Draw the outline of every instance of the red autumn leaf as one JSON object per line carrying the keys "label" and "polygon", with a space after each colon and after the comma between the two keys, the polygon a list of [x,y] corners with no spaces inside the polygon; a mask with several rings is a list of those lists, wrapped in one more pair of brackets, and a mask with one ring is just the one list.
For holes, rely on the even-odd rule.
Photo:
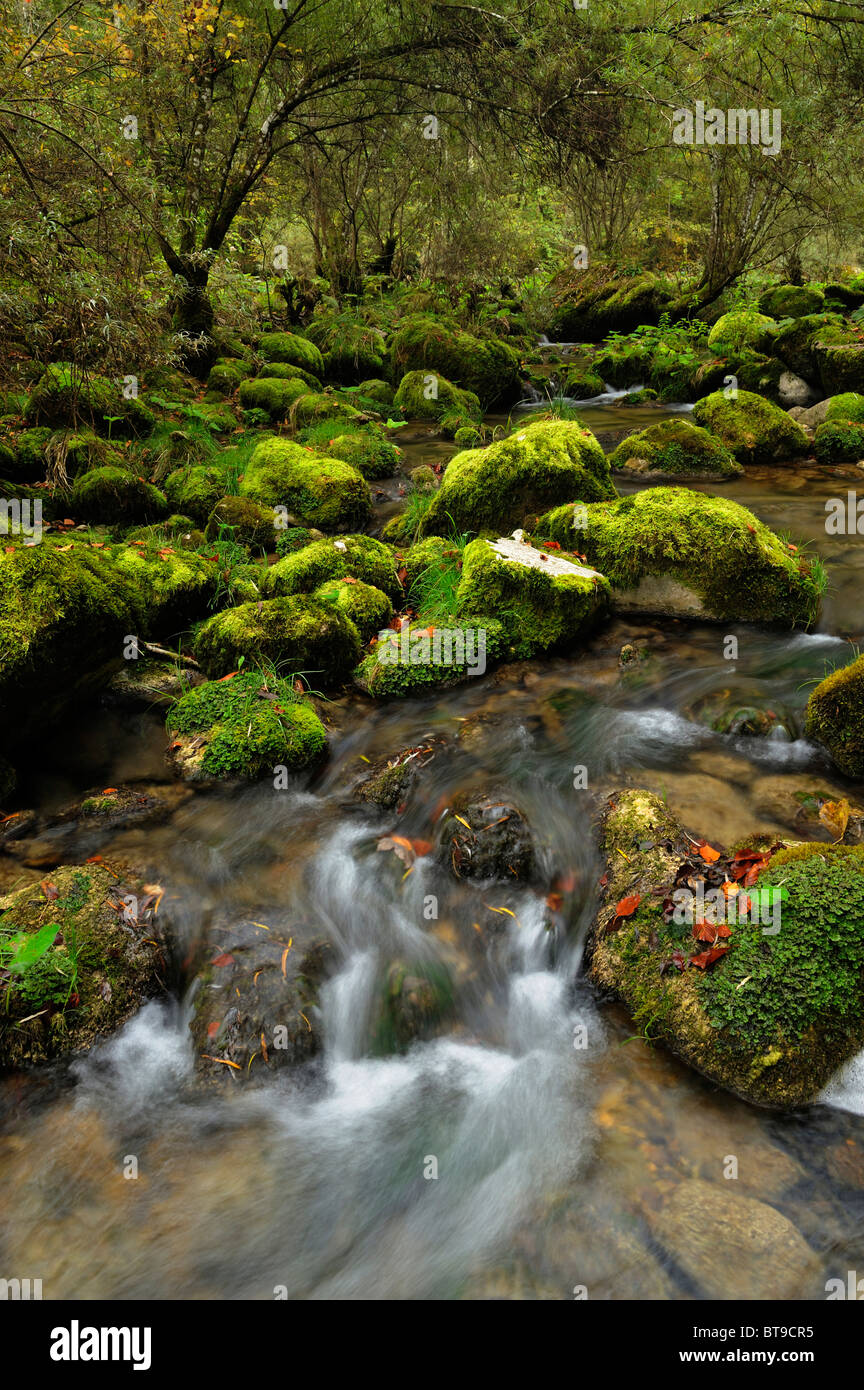
{"label": "red autumn leaf", "polygon": [[675,964],[682,974],[686,967],[686,958],[684,954],[680,949],[677,949],[672,952],[671,958],[671,962]]}
{"label": "red autumn leaf", "polygon": [[551,892],[547,895],[546,904],[550,911],[556,912],[560,911],[563,905],[563,897],[561,893],[557,892]]}
{"label": "red autumn leaf", "polygon": [[103,790],[102,795],[108,795],[117,793],[118,789],[114,787],[109,787],[104,789]]}
{"label": "red autumn leaf", "polygon": [[715,924],[703,920],[693,924],[692,932],[695,939],[702,942],[709,942],[713,943],[717,934]]}
{"label": "red autumn leaf", "polygon": [[731,936],[731,929],[726,923],[718,923],[716,930],[716,935],[718,939],[725,939]]}
{"label": "red autumn leaf", "polygon": [[574,892],[576,885],[576,876],[572,871],[566,874],[559,876],[555,881],[554,885],[556,889],[563,893]]}
{"label": "red autumn leaf", "polygon": [[209,1023],[207,1030],[207,1035],[210,1040],[215,1037],[219,1030],[220,1024],[218,1020]]}
{"label": "red autumn leaf", "polygon": [[616,907],[616,917],[629,917],[636,911],[641,901],[641,895],[635,894],[620,900]]}
{"label": "red autumn leaf", "polygon": [[218,967],[223,967],[234,963],[234,957],[228,953],[223,953],[212,959],[211,964]]}
{"label": "red autumn leaf", "polygon": [[412,839],[410,843],[415,853],[418,857],[422,857],[428,854],[432,848],[432,842],[427,840],[426,839]]}
{"label": "red autumn leaf", "polygon": [[561,544],[555,541],[548,541],[542,543],[544,548],[548,550],[561,550]]}
{"label": "red autumn leaf", "polygon": [[695,956],[691,957],[691,964],[703,970],[708,966],[728,952],[731,947],[714,947],[703,952]]}
{"label": "red autumn leaf", "polygon": [[47,901],[55,901],[59,896],[59,891],[54,883],[43,881],[40,885]]}
{"label": "red autumn leaf", "polygon": [[408,572],[406,567],[402,566],[397,572],[397,577],[400,583],[404,585]]}
{"label": "red autumn leaf", "polygon": [[100,855],[94,855],[87,858],[85,862],[90,863],[99,863],[103,862],[103,857]]}
{"label": "red autumn leaf", "polygon": [[702,843],[699,848],[699,854],[706,863],[715,863],[720,857],[720,852],[714,849],[707,843]]}
{"label": "red autumn leaf", "polygon": [[599,881],[599,887],[606,887],[608,884],[608,874],[604,874]]}

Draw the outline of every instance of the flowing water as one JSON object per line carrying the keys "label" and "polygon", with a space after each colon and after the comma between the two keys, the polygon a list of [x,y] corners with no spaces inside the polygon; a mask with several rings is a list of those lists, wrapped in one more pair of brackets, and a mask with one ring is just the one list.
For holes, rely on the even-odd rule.
{"label": "flowing water", "polygon": [[[800,729],[808,688],[862,636],[860,547],[856,538],[825,537],[824,500],[855,487],[856,469],[758,468],[722,490],[798,542],[813,540],[830,566],[832,586],[819,633],[793,636],[737,627],[738,661],[723,660],[725,630],[710,625],[614,621],[574,658],[513,665],[432,697],[380,707],[352,694],[330,704],[331,758],[314,781],[287,793],[262,785],[190,794],[164,824],[81,836],[63,849],[69,863],[96,852],[125,861],[167,888],[166,906],[179,941],[177,998],[149,1004],[117,1035],[67,1069],[6,1080],[1,1090],[0,1187],[8,1199],[0,1239],[0,1271],[42,1279],[45,1298],[452,1298],[568,1298],[583,1284],[592,1298],[821,1297],[824,1283],[864,1261],[864,1060],[851,1064],[820,1103],[788,1117],[754,1109],[721,1092],[633,1034],[623,1011],[596,1000],[578,973],[601,870],[591,831],[600,796],[619,785],[651,787],[696,831],[719,843],[765,827],[790,834],[806,786],[857,798]],[[337,962],[320,996],[323,1054],[303,1071],[248,1089],[228,1072],[209,1090],[195,1086],[184,967],[220,921],[289,922],[298,948],[326,936]],[[811,1262],[747,1269],[718,1253],[709,1280],[697,1279],[656,1216],[681,1182],[697,1177],[772,1206],[792,1220],[813,1253]],[[539,882],[479,888],[428,854],[406,878],[403,865],[375,845],[388,832],[435,841],[442,808],[466,789],[512,796],[534,830]],[[161,715],[97,709],[45,748],[30,780],[33,800],[50,809],[95,785],[164,777]],[[392,963],[430,961],[450,978],[455,1007],[438,1035],[388,1057],[373,1047],[375,1013]],[[362,806],[351,793],[371,761],[432,739],[435,752],[397,817]],[[588,403],[585,422],[614,431],[644,426],[643,408]],[[453,450],[421,436],[406,444],[406,470]],[[748,737],[740,711],[764,711],[771,733]],[[573,767],[589,768],[589,791],[573,789]],[[726,1156],[737,1156],[739,1181],[723,1183]],[[631,643],[644,658],[622,667],[618,653]],[[438,899],[437,919],[423,916],[430,894]]]}

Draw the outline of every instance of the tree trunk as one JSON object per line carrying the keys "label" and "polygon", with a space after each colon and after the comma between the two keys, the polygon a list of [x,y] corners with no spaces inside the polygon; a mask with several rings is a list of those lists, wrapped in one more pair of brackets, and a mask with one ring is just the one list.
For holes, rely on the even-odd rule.
{"label": "tree trunk", "polygon": [[180,351],[185,369],[201,380],[205,379],[218,353],[213,337],[214,311],[207,291],[210,265],[181,255],[170,267],[176,276],[175,289],[170,302],[173,332],[183,335],[184,341]]}

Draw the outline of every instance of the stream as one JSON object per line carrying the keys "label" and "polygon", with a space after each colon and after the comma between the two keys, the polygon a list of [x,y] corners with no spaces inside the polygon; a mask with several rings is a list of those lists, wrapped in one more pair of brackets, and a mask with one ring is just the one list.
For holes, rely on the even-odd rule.
{"label": "stream", "polygon": [[[180,942],[176,999],[149,1003],[118,1034],[65,1068],[0,1083],[0,1187],[16,1196],[0,1227],[0,1266],[43,1281],[45,1299],[571,1299],[582,1285],[593,1299],[822,1298],[825,1280],[864,1267],[864,1059],[850,1063],[820,1103],[788,1116],[757,1110],[722,1092],[638,1036],[619,1007],[597,1000],[578,972],[601,869],[591,830],[601,797],[624,784],[656,790],[692,830],[719,844],[764,828],[788,834],[799,824],[797,794],[815,785],[856,802],[855,790],[801,734],[808,690],[864,638],[860,539],[825,535],[825,500],[855,488],[862,471],[811,464],[749,469],[744,480],[697,487],[734,498],[800,545],[811,541],[828,564],[831,585],[819,632],[791,635],[733,626],[614,619],[572,658],[513,664],[431,697],[378,706],[351,692],[329,705],[330,759],[308,786],[196,790],[163,822],[109,833],[81,830],[67,863],[96,853],[124,860],[167,889],[165,906]],[[209,1089],[196,1087],[183,962],[221,921],[290,922],[297,949],[326,935],[338,961],[320,997],[324,1053],[306,1068],[246,1090],[228,1073]],[[770,1204],[791,1220],[814,1253],[812,1263],[743,1269],[714,1254],[710,1278],[694,1279],[656,1215],[678,1183],[697,1177],[721,1184],[726,1156],[737,1156],[736,1196]],[[534,832],[540,883],[478,888],[427,856],[411,872],[375,846],[387,832],[432,840],[442,807],[467,788],[513,796]],[[95,707],[46,741],[30,774],[29,804],[56,808],[92,786],[165,779],[162,714]],[[432,960],[450,977],[455,1008],[435,1039],[415,1042],[402,1056],[376,1056],[371,1044],[376,1001],[394,961]],[[374,760],[432,740],[437,750],[396,817],[357,802],[352,789]],[[606,399],[585,405],[585,423],[600,433],[639,429],[677,408],[627,407]],[[406,431],[404,470],[447,457],[455,446]],[[738,637],[738,660],[724,659],[725,635]],[[587,768],[588,789],[574,789],[574,767]],[[545,899],[558,883],[563,903],[551,912]],[[437,919],[423,918],[428,895],[438,899]],[[618,655],[629,644],[641,657],[623,666]],[[753,711],[764,716],[766,733],[752,735]],[[818,821],[802,837],[828,839]],[[139,1176],[123,1176],[132,1156]]]}

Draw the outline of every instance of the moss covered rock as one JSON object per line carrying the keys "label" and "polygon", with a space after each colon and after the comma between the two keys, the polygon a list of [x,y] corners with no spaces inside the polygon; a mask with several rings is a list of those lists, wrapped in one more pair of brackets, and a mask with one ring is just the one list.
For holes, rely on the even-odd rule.
{"label": "moss covered rock", "polygon": [[70,509],[80,521],[108,524],[127,524],[134,521],[157,519],[167,514],[168,508],[165,494],[130,471],[112,466],[106,466],[93,469],[76,478],[70,496]]}
{"label": "moss covered rock", "polygon": [[276,562],[266,573],[265,589],[273,595],[287,595],[310,592],[325,581],[350,577],[380,589],[394,602],[402,598],[402,588],[396,572],[394,552],[389,546],[373,538],[361,535],[346,535],[312,542]]}
{"label": "moss covered rock", "polygon": [[817,460],[823,464],[833,464],[858,461],[864,459],[864,422],[839,419],[827,420],[817,428],[814,439],[813,448]]}
{"label": "moss covered rock", "polygon": [[808,559],[776,535],[744,507],[726,499],[707,496],[686,488],[656,487],[613,502],[557,508],[539,519],[535,533],[578,551],[612,582],[614,606],[624,611],[640,611],[713,620],[735,620],[804,627],[811,626],[818,616],[827,579],[818,560]]}
{"label": "moss covered rock", "polygon": [[221,498],[212,509],[206,524],[204,535],[207,540],[213,541],[225,536],[236,542],[253,550],[273,551],[277,535],[273,510],[248,498],[229,495]]}
{"label": "moss covered rock", "polygon": [[309,389],[318,392],[322,390],[323,385],[321,380],[313,374],[293,364],[281,363],[265,363],[256,374],[257,379],[267,379],[290,380],[304,382]]}
{"label": "moss covered rock", "polygon": [[455,621],[440,627],[416,623],[402,628],[400,632],[381,633],[375,650],[364,659],[353,675],[361,690],[378,699],[416,697],[435,689],[443,689],[483,674],[491,664],[509,654],[510,648],[502,625],[494,618],[481,618],[474,622]]}
{"label": "moss covered rock", "polygon": [[724,445],[706,430],[684,419],[678,418],[660,422],[622,441],[609,457],[611,470],[648,477],[657,476],[687,477],[701,479],[723,479],[741,475],[744,470]]}
{"label": "moss covered rock", "polygon": [[309,392],[308,384],[296,377],[285,379],[266,377],[245,380],[241,383],[238,394],[238,398],[242,407],[248,410],[256,409],[264,411],[273,421],[286,418],[297,400]]}
{"label": "moss covered rock", "polygon": [[775,320],[800,317],[820,313],[824,307],[825,296],[822,290],[815,286],[787,285],[774,286],[762,294],[759,301],[759,309],[761,313]]}
{"label": "moss covered rock", "polygon": [[394,380],[413,372],[439,372],[447,381],[472,393],[478,397],[484,410],[496,404],[506,404],[518,398],[520,391],[519,357],[511,346],[497,339],[480,339],[445,326],[429,316],[413,315],[401,321],[393,338],[391,349]]}
{"label": "moss covered rock", "polygon": [[287,332],[264,333],[259,340],[258,349],[260,353],[268,362],[294,364],[320,379],[324,374],[324,362],[319,348],[309,339],[298,334]]}
{"label": "moss covered rock", "polygon": [[224,497],[226,489],[226,476],[222,468],[206,465],[196,465],[175,470],[164,481],[165,494],[170,504],[176,511],[190,516],[202,526],[206,525],[208,519],[215,505]]}
{"label": "moss covered rock", "polygon": [[574,421],[545,421],[526,426],[503,441],[455,455],[450,461],[440,485],[421,524],[421,534],[449,534],[454,526],[458,531],[510,531],[527,517],[563,500],[592,502],[615,495],[607,459],[593,434]]}
{"label": "moss covered rock", "polygon": [[272,438],[262,440],[251,456],[240,484],[240,493],[266,506],[286,508],[288,513],[304,524],[326,531],[348,531],[360,529],[371,520],[371,499],[367,482],[357,470],[341,460],[318,456],[293,441]]}
{"label": "moss covered rock", "polygon": [[776,324],[772,318],[752,310],[742,310],[722,315],[713,326],[708,336],[708,345],[713,349],[728,348],[737,351],[746,348],[750,348],[761,351],[770,345]]}
{"label": "moss covered rock", "polygon": [[864,423],[864,394],[853,392],[836,394],[824,403],[824,420],[832,420],[853,421],[859,423]]}
{"label": "moss covered rock", "polygon": [[820,340],[815,347],[821,385],[827,395],[846,392],[864,392],[864,342],[857,333],[853,341],[841,343],[833,343]]}
{"label": "moss covered rock", "polygon": [[602,265],[587,271],[577,271],[568,275],[558,290],[558,302],[550,317],[547,332],[551,340],[578,342],[597,341],[610,332],[628,333],[641,325],[656,324],[662,313],[668,309],[674,296],[673,285],[651,271],[636,275],[623,275]]}
{"label": "moss covered rock", "polygon": [[348,577],[328,580],[318,586],[312,593],[313,599],[323,604],[337,608],[355,624],[364,645],[381,630],[389,626],[393,617],[393,606],[386,594],[369,584]]}
{"label": "moss covered rock", "polygon": [[347,674],[360,658],[360,642],[357,630],[341,609],[316,601],[305,594],[242,604],[214,615],[198,629],[194,644],[196,658],[209,676],[220,677],[237,669],[242,659],[247,665],[266,660],[291,675],[303,673],[324,684],[332,684]]}
{"label": "moss covered rock", "polygon": [[17,480],[33,480],[45,477],[47,466],[46,450],[53,432],[49,426],[39,426],[22,431],[15,441],[13,454],[14,460],[8,472],[4,470],[3,477],[7,476]]}
{"label": "moss covered rock", "polygon": [[208,391],[221,396],[232,396],[242,382],[251,375],[251,369],[247,363],[241,359],[233,358],[218,358],[213,364],[208,375],[207,382]]}
{"label": "moss covered rock", "polygon": [[464,621],[475,615],[492,614],[500,620],[516,655],[522,657],[574,643],[609,606],[610,584],[601,574],[582,565],[557,547],[553,550],[538,548],[506,538],[493,541],[478,539],[469,543],[464,552],[462,573],[456,597],[456,614]]}
{"label": "moss covered rock", "polygon": [[33,424],[46,424],[54,427],[76,425],[80,422],[90,423],[98,433],[113,435],[145,435],[153,429],[154,419],[151,411],[135,397],[126,400],[120,387],[99,374],[85,374],[68,364],[56,363],[49,366],[32,391],[25,410],[26,419]]}
{"label": "moss covered rock", "polygon": [[774,336],[771,352],[778,357],[794,372],[810,381],[819,381],[819,360],[816,347],[823,342],[847,342],[851,336],[849,328],[844,318],[836,313],[807,314],[784,326],[780,326]]}
{"label": "moss covered rock", "polygon": [[603,394],[605,390],[605,383],[597,372],[581,367],[575,366],[569,368],[561,373],[559,382],[561,394],[569,398],[580,400],[589,399]]}
{"label": "moss covered rock", "polygon": [[370,378],[359,383],[358,388],[358,396],[377,402],[383,406],[389,406],[393,403],[395,392],[392,384],[381,378]]}
{"label": "moss covered rock", "polygon": [[827,747],[836,765],[850,777],[864,777],[864,655],[848,665],[832,672],[812,692],[808,701],[806,715],[806,730],[808,737],[814,738]]}
{"label": "moss covered rock", "polygon": [[[834,1071],[864,1044],[864,936],[859,928],[864,905],[864,853],[860,848],[823,844],[796,845],[773,853],[748,896],[749,910],[743,914],[710,905],[688,915],[688,903],[674,898],[679,867],[692,859],[694,843],[657,797],[645,791],[625,791],[617,795],[604,815],[601,842],[607,865],[605,894],[589,948],[589,971],[595,983],[620,997],[645,1035],[660,1040],[709,1079],[755,1103],[789,1108],[815,1098]],[[636,900],[635,910],[622,918],[617,910],[624,899]],[[682,904],[677,916],[663,907],[672,900]]]}
{"label": "moss covered rock", "polygon": [[184,778],[195,781],[227,779],[252,780],[265,775],[274,775],[281,766],[291,773],[301,771],[320,759],[326,749],[326,731],[309,703],[297,695],[290,682],[250,671],[234,674],[228,680],[210,681],[189,691],[171,709],[165,723],[174,745],[170,751],[173,764]]}
{"label": "moss covered rock", "polygon": [[[403,376],[395,396],[394,403],[403,413],[407,419],[441,422],[447,420],[458,429],[472,424],[478,425],[483,417],[479,399],[473,392],[457,388],[435,371],[412,371]],[[452,427],[448,432],[456,433]]]}
{"label": "moss covered rock", "polygon": [[0,965],[13,968],[3,987],[3,1009],[0,1013],[0,1067],[6,1068],[41,1062],[88,1049],[97,1041],[113,1032],[133,1014],[144,999],[164,992],[166,954],[158,917],[152,912],[153,897],[135,883],[123,883],[103,865],[87,864],[81,867],[65,866],[52,870],[50,895],[31,885],[0,899]]}
{"label": "moss covered rock", "polygon": [[338,314],[321,314],[314,317],[308,328],[309,337],[320,347],[324,361],[324,375],[329,379],[346,383],[357,383],[366,378],[380,378],[383,374],[386,352],[384,333],[375,325],[358,318],[353,320],[344,313]]}
{"label": "moss covered rock", "polygon": [[693,419],[722,441],[739,462],[744,465],[787,461],[810,452],[810,441],[801,426],[772,402],[750,392],[739,390],[736,397],[728,399],[723,391],[717,391],[697,402],[693,411]]}
{"label": "moss covered rock", "polygon": [[374,480],[393,476],[397,471],[402,451],[378,432],[371,428],[344,431],[329,439],[324,446],[328,457],[342,460],[358,470],[366,479]]}

